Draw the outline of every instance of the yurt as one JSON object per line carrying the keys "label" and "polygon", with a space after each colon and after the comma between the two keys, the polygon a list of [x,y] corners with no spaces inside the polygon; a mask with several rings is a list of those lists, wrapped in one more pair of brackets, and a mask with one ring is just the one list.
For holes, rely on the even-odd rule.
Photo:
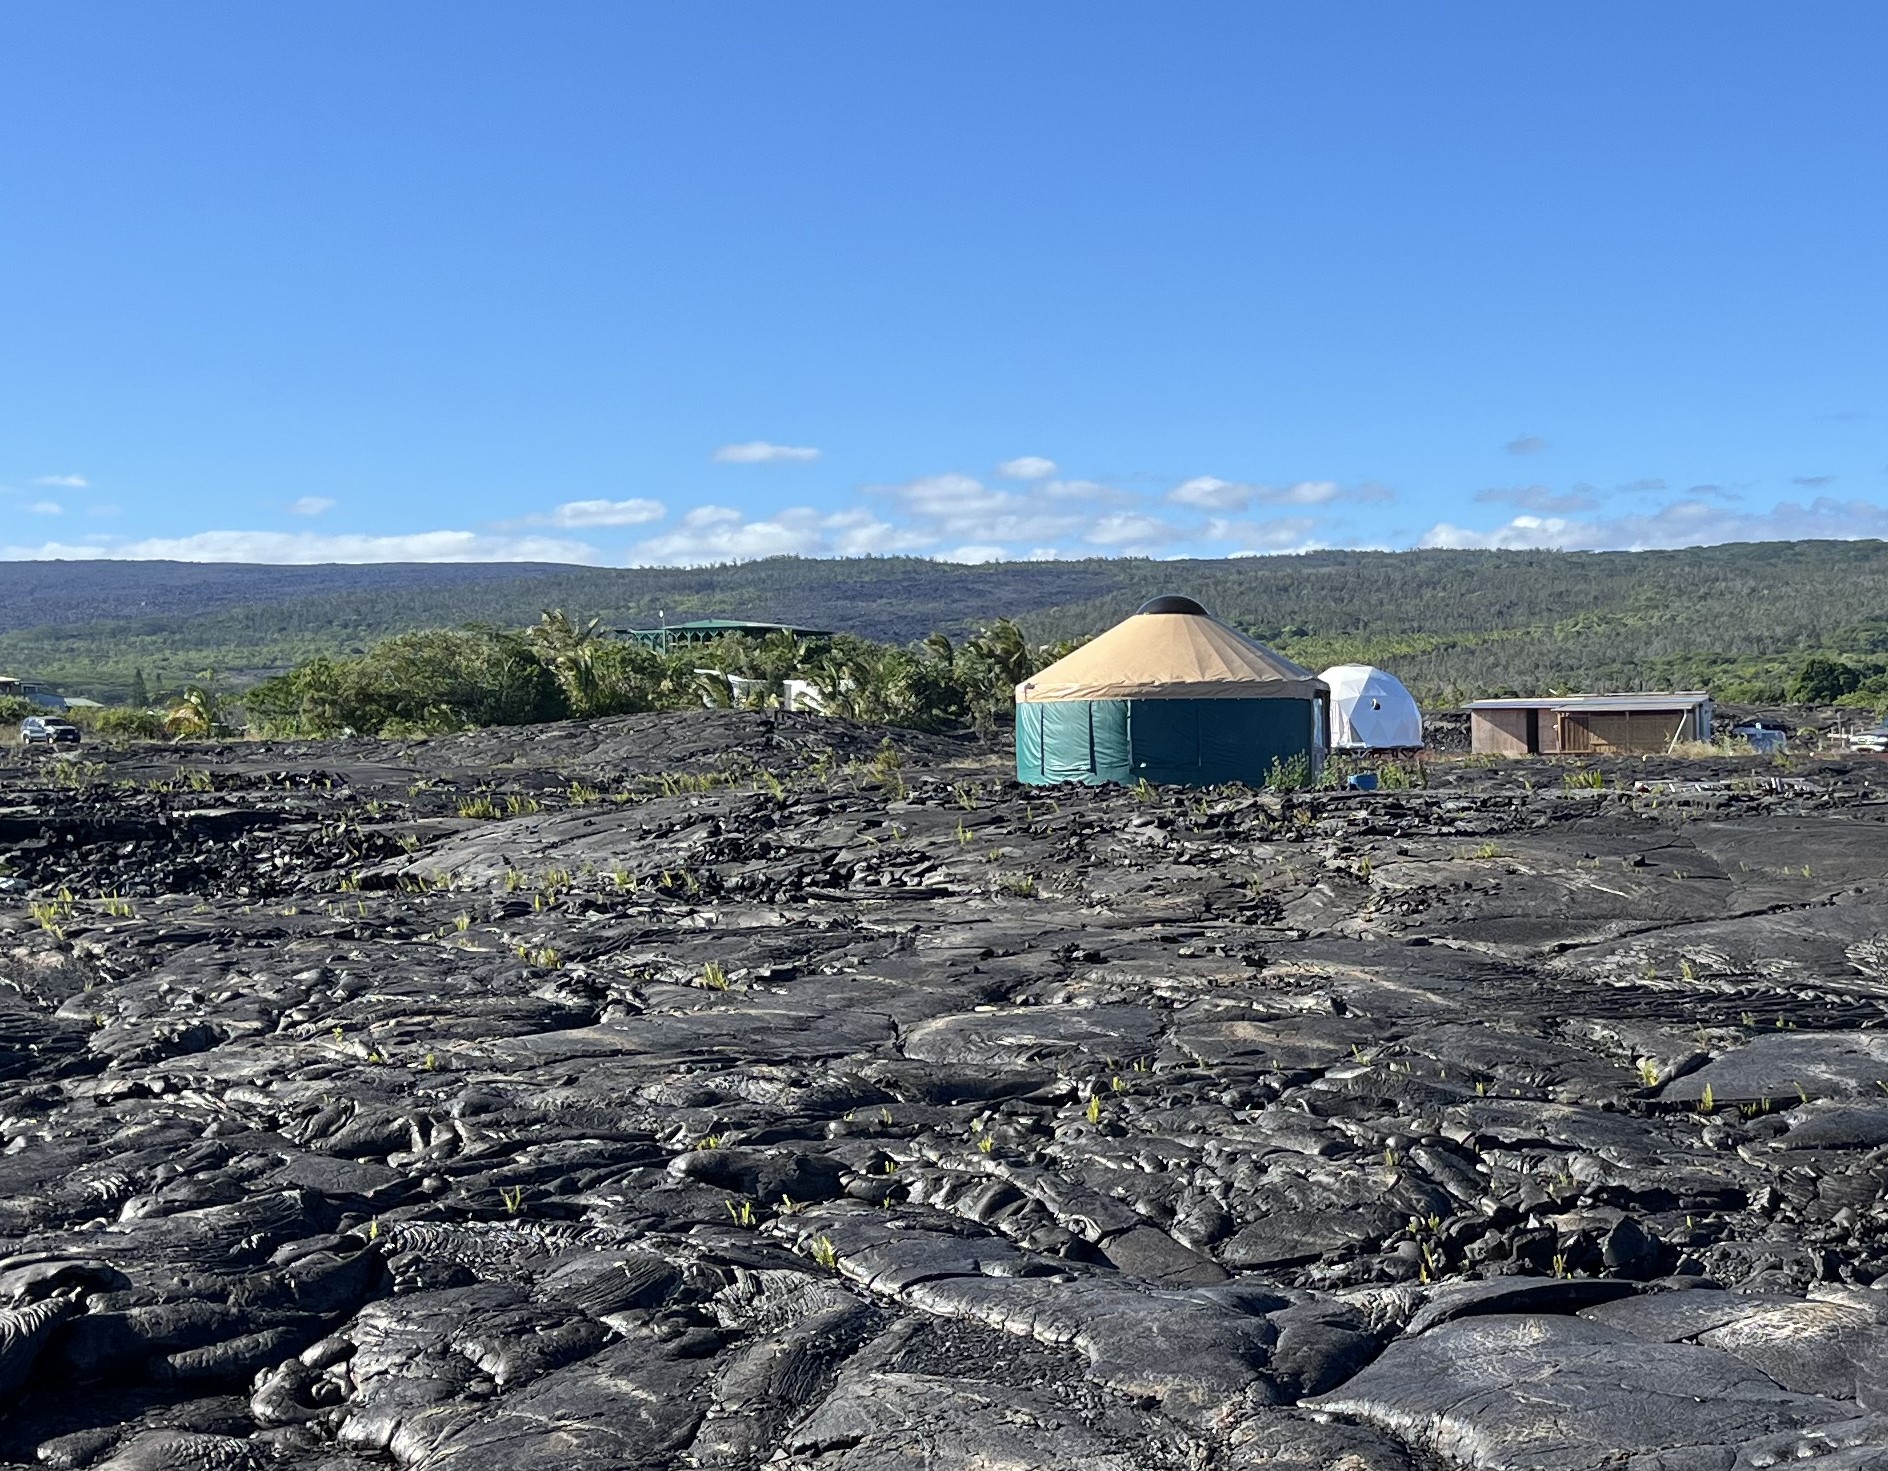
{"label": "yurt", "polygon": [[1319,677],[1330,691],[1330,748],[1335,751],[1376,751],[1420,748],[1424,743],[1422,719],[1418,706],[1403,684],[1394,675],[1370,665],[1346,664],[1326,669]]}
{"label": "yurt", "polygon": [[1302,757],[1308,772],[1315,772],[1323,754],[1328,715],[1328,688],[1309,671],[1208,615],[1196,601],[1169,595],[1151,600],[1125,621],[1015,687],[1018,779],[1026,784],[1086,783],[1209,785],[1234,781],[1260,786],[1277,767]]}

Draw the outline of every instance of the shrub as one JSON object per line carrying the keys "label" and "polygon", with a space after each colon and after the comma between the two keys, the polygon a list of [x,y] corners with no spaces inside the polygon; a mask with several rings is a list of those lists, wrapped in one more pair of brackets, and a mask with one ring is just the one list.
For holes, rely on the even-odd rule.
{"label": "shrub", "polygon": [[96,713],[91,723],[97,734],[108,739],[129,740],[159,740],[165,735],[163,718],[150,710],[130,707],[109,707]]}
{"label": "shrub", "polygon": [[414,736],[487,725],[515,725],[562,718],[570,712],[555,675],[522,635],[494,629],[428,630],[397,636],[351,658],[320,657],[250,690],[246,703],[254,723],[268,733],[294,735],[356,734]]}
{"label": "shrub", "polygon": [[1311,784],[1310,764],[1308,756],[1301,753],[1284,760],[1274,757],[1265,779],[1265,787],[1274,790],[1293,790],[1305,788]]}
{"label": "shrub", "polygon": [[1863,683],[1863,674],[1850,665],[1818,654],[1805,660],[1791,689],[1791,698],[1800,703],[1830,705],[1840,703]]}

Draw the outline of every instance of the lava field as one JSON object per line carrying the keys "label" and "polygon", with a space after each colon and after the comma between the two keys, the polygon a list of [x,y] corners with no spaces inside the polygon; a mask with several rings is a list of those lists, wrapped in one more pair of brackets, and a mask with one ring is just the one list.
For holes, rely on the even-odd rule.
{"label": "lava field", "polygon": [[395,742],[267,743],[11,754],[0,765],[0,1465],[128,1471],[604,1471],[608,1468],[1405,1471],[1451,1467],[1656,1471],[1888,1469],[1888,766],[1874,761],[1432,762],[1423,788],[1366,792],[1023,790],[998,749],[796,715],[703,711]]}

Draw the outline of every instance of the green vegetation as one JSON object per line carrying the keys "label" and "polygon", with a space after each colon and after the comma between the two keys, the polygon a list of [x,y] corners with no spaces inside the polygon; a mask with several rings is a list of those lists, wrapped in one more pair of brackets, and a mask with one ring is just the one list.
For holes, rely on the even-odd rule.
{"label": "green vegetation", "polygon": [[[0,597],[0,670],[125,704],[139,682],[164,711],[185,679],[214,666],[234,691],[292,670],[269,697],[273,718],[329,730],[341,708],[365,713],[357,729],[427,729],[539,713],[735,702],[731,683],[695,675],[696,667],[770,682],[802,676],[839,692],[835,713],[898,725],[1002,720],[1008,676],[1039,651],[1098,633],[1154,594],[1179,590],[1311,668],[1353,659],[1388,666],[1430,707],[1482,696],[1576,689],[1702,687],[1729,701],[1809,700],[1888,708],[1888,543],[1818,541],[1627,553],[1322,551],[1297,556],[1174,562],[1131,559],[967,566],[904,557],[822,561],[788,558],[702,569],[462,568],[196,568],[157,595],[138,581],[173,575],[167,568],[103,564],[60,568],[62,608],[99,608],[123,615],[88,623],[24,626],[46,599]],[[610,639],[608,629],[653,626],[660,608],[670,621],[731,613],[848,633],[803,650],[786,638],[707,645],[664,656]],[[558,606],[596,615],[515,634]],[[456,646],[436,634],[408,645],[385,643],[446,626],[460,630]],[[0,567],[0,591],[45,569]],[[968,639],[999,608],[1016,621]],[[158,617],[135,612],[140,603],[186,610]]]}
{"label": "green vegetation", "polygon": [[568,712],[555,672],[525,636],[495,628],[413,632],[391,638],[358,657],[320,656],[249,691],[245,701],[251,724],[272,733],[322,735],[351,732],[395,737],[487,725],[519,724],[556,718]]}
{"label": "green vegetation", "polygon": [[1061,639],[1103,628],[1157,591],[1181,588],[1217,614],[1316,670],[1340,662],[1370,662],[1393,670],[1425,706],[1550,690],[1706,688],[1722,700],[1763,703],[1797,699],[1799,675],[1815,655],[1842,669],[1830,698],[1879,709],[1888,701],[1888,542],[1823,542],[1728,545],[1635,553],[1474,552],[1335,552],[1213,563],[1118,563],[1124,588],[1101,598],[1042,611],[1022,620],[1032,638]]}
{"label": "green vegetation", "polygon": [[129,703],[139,673],[155,700],[204,668],[216,668],[239,689],[318,657],[360,656],[387,637],[414,631],[470,625],[516,629],[528,626],[547,608],[583,609],[599,619],[598,630],[657,627],[659,609],[668,623],[732,613],[768,621],[849,632],[864,642],[908,643],[939,627],[957,637],[1004,611],[1023,613],[1105,593],[1114,585],[1107,562],[968,566],[913,558],[777,559],[707,568],[608,569],[525,565],[395,565],[364,567],[264,567],[146,563],[0,564],[0,670],[116,704]]}
{"label": "green vegetation", "polygon": [[[780,706],[788,679],[808,679],[824,692],[827,712],[871,722],[922,730],[970,725],[989,730],[1010,716],[1014,686],[1054,652],[1030,649],[1015,624],[1004,620],[959,644],[937,634],[906,650],[845,635],[812,641],[776,634],[758,640],[733,636],[663,654],[633,642],[603,638],[596,619],[581,624],[554,610],[522,634],[488,626],[399,634],[356,656],[320,656],[250,689],[244,699],[252,728],[271,735],[325,736],[352,733],[400,738],[476,727],[734,704],[737,678],[750,705]],[[902,788],[896,749],[887,745],[874,767],[875,778],[887,788]]]}
{"label": "green vegetation", "polygon": [[164,716],[141,706],[108,707],[98,712],[91,723],[95,734],[108,739],[127,740],[140,739],[145,740],[161,738],[166,733]]}
{"label": "green vegetation", "polygon": [[1312,781],[1309,757],[1298,753],[1285,762],[1275,757],[1265,779],[1265,787],[1274,790],[1294,790],[1310,786]]}

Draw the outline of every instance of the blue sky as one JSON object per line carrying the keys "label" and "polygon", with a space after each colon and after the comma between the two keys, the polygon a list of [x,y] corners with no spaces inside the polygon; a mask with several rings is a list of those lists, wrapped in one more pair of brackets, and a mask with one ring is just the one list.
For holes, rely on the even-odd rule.
{"label": "blue sky", "polygon": [[1776,537],[1888,535],[1887,7],[1880,4],[1048,4],[131,4],[13,1],[0,27],[0,557],[107,555],[281,561],[528,558],[625,564],[898,550],[955,558],[1223,554],[1329,545],[1651,546]]}

